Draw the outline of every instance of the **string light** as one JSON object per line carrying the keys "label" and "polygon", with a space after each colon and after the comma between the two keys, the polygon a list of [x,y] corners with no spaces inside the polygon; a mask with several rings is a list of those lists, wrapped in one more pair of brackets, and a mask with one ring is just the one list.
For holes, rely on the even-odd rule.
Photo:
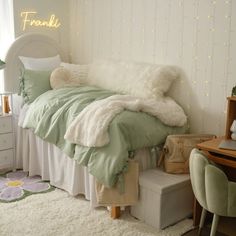
{"label": "string light", "polygon": [[228,25],[229,28],[228,33],[228,45],[225,41],[224,45],[227,46],[227,51],[225,61],[227,61],[227,63],[225,63],[224,78],[225,76],[225,84],[224,95],[227,96],[227,87],[226,85],[228,84],[229,76],[229,69],[230,59],[231,43],[231,26],[232,22],[231,21],[231,17],[229,16],[232,16],[232,2],[230,1],[226,1],[225,3],[230,5],[228,7],[229,11],[229,15],[228,13],[229,18]]}
{"label": "string light", "polygon": [[[166,21],[167,27],[167,36],[166,34],[167,38],[165,39],[167,39],[165,43],[166,45],[165,44],[165,49],[164,60],[167,61],[167,54],[169,42],[169,38],[170,26],[170,17],[167,17],[166,19],[167,23]],[[171,14],[171,1],[169,1],[168,4],[168,9],[167,16],[170,16]]]}
{"label": "string light", "polygon": [[[181,65],[183,64],[183,60],[184,48],[184,22],[185,18],[184,14],[185,10],[184,4],[181,0],[181,5],[182,9],[180,10],[182,10],[181,21],[182,28],[180,30],[181,34],[180,47],[179,58],[178,56]],[[182,82],[183,84],[183,81]]]}
{"label": "string light", "polygon": [[154,53],[152,54],[153,56],[153,63],[155,63],[156,58],[157,38],[157,34],[156,36],[157,32],[157,28],[158,28],[157,22],[157,18],[158,8],[159,10],[158,6],[158,2],[156,1],[155,0],[154,10],[155,8],[154,23],[154,30],[153,28],[154,34],[154,51],[153,49]]}
{"label": "string light", "polygon": [[[108,17],[107,29],[110,43],[110,55],[117,57],[128,57],[130,53],[130,59],[136,60],[141,58],[132,58],[135,49],[139,50],[136,55],[142,55],[150,57],[143,60],[151,60],[155,63],[173,63],[173,56],[175,56],[175,64],[180,64],[187,73],[191,86],[195,89],[197,94],[201,94],[198,99],[205,105],[201,110],[207,114],[204,118],[206,128],[208,108],[213,104],[213,91],[219,87],[213,85],[215,81],[215,76],[218,70],[225,79],[222,83],[222,94],[219,94],[219,99],[225,99],[224,95],[227,95],[230,85],[230,64],[232,60],[231,52],[232,30],[232,1],[227,0],[223,1],[213,1],[209,0],[208,5],[210,10],[204,15],[201,13],[204,6],[201,0],[194,0],[193,13],[190,17],[188,13],[189,4],[187,4],[187,0],[180,0],[176,2],[179,6],[175,12],[173,8],[175,5],[172,0],[164,1],[159,0],[152,1],[152,6],[144,0],[140,2],[146,9],[139,5],[142,9],[144,13],[136,17],[134,6],[137,2],[134,0],[130,0],[128,5],[125,0],[117,1],[111,0],[107,10],[110,14]],[[101,14],[96,9],[97,4],[92,7],[95,1],[84,1],[85,4],[89,4],[89,10],[94,12],[86,15],[83,10],[79,10],[86,17],[88,24],[79,23],[80,28],[91,27],[91,32],[87,34],[91,38],[89,46],[91,52],[93,47],[99,47],[99,51],[94,56],[103,56],[103,48],[106,52],[106,45],[103,40],[106,36],[103,31],[99,34],[99,29],[94,27],[100,27],[105,21],[95,22]],[[176,37],[178,40],[174,46],[178,46],[177,52],[171,52],[173,40],[171,38],[172,34],[171,30],[172,24],[178,34]],[[222,49],[222,63],[224,67],[215,69],[218,61],[217,49]],[[185,97],[189,104],[184,107],[191,109],[192,94],[185,93]],[[83,39],[80,43],[87,38],[80,29],[80,35],[77,31],[73,36],[75,41],[78,35]],[[225,32],[224,42],[217,38],[216,32],[221,33]],[[216,22],[223,18],[225,26],[222,30]],[[226,12],[218,12],[218,8],[222,7],[222,3],[225,4]],[[145,51],[146,43],[147,45],[150,39],[150,54]],[[179,21],[173,23],[174,17],[177,11]],[[75,49],[74,55],[84,49],[80,45],[80,49]],[[192,29],[189,28],[189,23],[193,21],[194,25]],[[223,106],[219,106],[219,113],[223,113]],[[219,75],[216,79],[218,86],[220,80]],[[185,82],[181,79],[181,88]],[[149,11],[154,10],[149,18]],[[113,11],[120,15],[116,17]],[[232,78],[234,77],[234,70],[231,74]],[[216,123],[216,127],[219,122],[218,117]],[[124,35],[128,30],[128,36]],[[201,121],[197,124],[201,127]],[[120,16],[120,21],[116,21]],[[186,36],[190,32],[190,37]],[[204,24],[204,30],[201,29]],[[104,0],[103,6],[106,5]],[[107,17],[105,13],[103,17]],[[223,70],[225,76],[222,75]],[[149,44],[146,48],[149,49]],[[99,35],[99,38],[95,36]]]}

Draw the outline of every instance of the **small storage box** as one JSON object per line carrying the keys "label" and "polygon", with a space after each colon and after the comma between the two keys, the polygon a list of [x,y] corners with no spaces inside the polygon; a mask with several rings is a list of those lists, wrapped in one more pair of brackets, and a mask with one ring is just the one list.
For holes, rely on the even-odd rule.
{"label": "small storage box", "polygon": [[159,169],[151,169],[141,173],[139,178],[140,192],[139,201],[137,205],[131,207],[131,215],[137,218],[158,229],[162,229],[179,221],[192,214],[193,204],[193,194],[189,175],[182,175],[166,174],[163,170]]}

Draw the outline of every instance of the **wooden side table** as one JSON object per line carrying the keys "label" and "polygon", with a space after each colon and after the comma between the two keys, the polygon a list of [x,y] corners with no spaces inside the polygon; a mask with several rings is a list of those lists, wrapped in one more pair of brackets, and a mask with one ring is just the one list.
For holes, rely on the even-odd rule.
{"label": "wooden side table", "polygon": [[[209,159],[218,164],[221,166],[223,170],[226,174],[229,180],[234,181],[236,181],[236,151],[223,149],[218,148],[218,147],[220,143],[224,138],[225,137],[221,137],[214,139],[201,143],[197,144],[197,147],[205,153],[208,158]],[[193,220],[194,227],[195,226],[199,225],[200,218],[201,212],[201,207],[195,199],[194,207]]]}

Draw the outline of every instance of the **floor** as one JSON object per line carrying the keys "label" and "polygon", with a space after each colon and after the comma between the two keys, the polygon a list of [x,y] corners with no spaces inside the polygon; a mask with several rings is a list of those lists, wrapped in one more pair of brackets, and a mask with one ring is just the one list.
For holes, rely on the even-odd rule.
{"label": "floor", "polygon": [[[199,236],[198,233],[198,228],[191,230],[181,236]],[[208,227],[206,227],[202,230],[201,235],[202,236],[209,236],[210,234],[210,228]],[[217,231],[216,236],[228,236],[225,234],[221,233]]]}
{"label": "floor", "polygon": [[218,229],[219,231],[224,233],[228,236],[236,236],[236,218],[228,217],[221,217],[220,220]]}
{"label": "floor", "polygon": [[[236,236],[236,218],[225,217],[221,217],[220,220],[219,225],[218,227],[216,236]],[[191,230],[188,232],[182,235],[183,236],[198,236],[198,228]],[[204,227],[202,232],[201,235],[202,236],[209,236],[210,234],[210,224],[208,224],[208,225]]]}

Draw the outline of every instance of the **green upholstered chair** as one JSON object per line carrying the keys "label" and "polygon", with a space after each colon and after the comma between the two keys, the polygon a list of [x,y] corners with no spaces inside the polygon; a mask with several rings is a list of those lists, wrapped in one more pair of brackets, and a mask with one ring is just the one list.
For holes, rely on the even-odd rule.
{"label": "green upholstered chair", "polygon": [[236,183],[234,182],[228,181],[227,177],[224,172],[214,165],[210,163],[203,153],[196,149],[193,149],[190,155],[189,165],[190,169],[190,176],[194,194],[197,200],[202,207],[202,211],[200,223],[199,228],[199,234],[200,234],[205,220],[206,212],[208,211],[214,214],[211,230],[210,236],[214,236],[215,235],[219,219],[219,215],[220,216],[236,217]]}

